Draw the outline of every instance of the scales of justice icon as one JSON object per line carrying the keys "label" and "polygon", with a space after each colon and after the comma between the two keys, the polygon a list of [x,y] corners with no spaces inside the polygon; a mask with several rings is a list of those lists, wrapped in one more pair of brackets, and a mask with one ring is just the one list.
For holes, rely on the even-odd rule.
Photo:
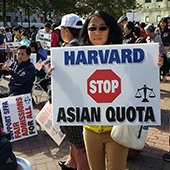
{"label": "scales of justice icon", "polygon": [[151,98],[155,98],[156,96],[152,88],[147,87],[145,83],[144,86],[142,88],[138,89],[137,90],[135,97],[137,98],[141,98],[142,96],[142,92],[141,92],[143,89],[143,97],[144,97],[142,101],[143,102],[149,102],[149,100],[147,98],[147,93],[149,90],[149,94],[148,97]]}

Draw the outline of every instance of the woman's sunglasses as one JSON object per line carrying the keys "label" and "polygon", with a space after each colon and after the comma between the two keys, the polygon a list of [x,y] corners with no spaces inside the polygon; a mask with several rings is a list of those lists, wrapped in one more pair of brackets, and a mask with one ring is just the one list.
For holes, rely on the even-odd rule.
{"label": "woman's sunglasses", "polygon": [[[100,31],[106,31],[108,28],[109,27],[103,26],[102,26],[98,28]],[[89,27],[88,30],[91,31],[96,31],[97,29],[97,27]]]}

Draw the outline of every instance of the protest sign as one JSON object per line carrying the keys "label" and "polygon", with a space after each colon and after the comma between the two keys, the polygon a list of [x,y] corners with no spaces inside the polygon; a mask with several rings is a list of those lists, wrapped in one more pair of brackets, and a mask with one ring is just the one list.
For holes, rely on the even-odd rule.
{"label": "protest sign", "polygon": [[139,44],[117,45],[93,46],[87,46],[56,48],[51,48],[52,56],[52,65],[55,69],[52,73],[52,82],[53,124],[56,125],[161,125],[160,116],[160,89],[158,59],[159,49],[157,43],[153,44]]}
{"label": "protest sign", "polygon": [[126,15],[128,19],[128,21],[135,21],[138,22],[136,21],[140,22],[141,20],[141,13],[136,13],[138,12],[134,13],[126,13]]}
{"label": "protest sign", "polygon": [[19,140],[33,136],[37,135],[37,131],[36,124],[34,116],[33,108],[32,103],[32,98],[30,94],[26,94],[24,95],[14,96],[0,99],[0,103],[2,119],[3,120],[4,130],[11,133],[11,141],[15,141]]}
{"label": "protest sign", "polygon": [[37,40],[38,42],[39,40],[42,46],[45,50],[50,50],[51,46],[51,34],[42,32],[40,32]]}
{"label": "protest sign", "polygon": [[35,53],[31,53],[30,58],[30,62],[34,64],[35,65],[37,61],[37,54]]}
{"label": "protest sign", "polygon": [[63,140],[64,140],[65,136],[61,131],[59,127],[60,126],[52,126],[52,107],[50,103],[48,101],[36,117],[36,120],[44,129],[57,144],[60,145]]}
{"label": "protest sign", "polygon": [[6,32],[6,36],[8,41],[12,41],[12,33],[10,32]]}
{"label": "protest sign", "polygon": [[18,48],[22,45],[21,44],[20,42],[6,42],[6,45],[9,50],[14,53],[17,53]]}
{"label": "protest sign", "polygon": [[49,58],[43,61],[43,63],[45,72],[48,73],[48,72],[51,67],[51,58]]}

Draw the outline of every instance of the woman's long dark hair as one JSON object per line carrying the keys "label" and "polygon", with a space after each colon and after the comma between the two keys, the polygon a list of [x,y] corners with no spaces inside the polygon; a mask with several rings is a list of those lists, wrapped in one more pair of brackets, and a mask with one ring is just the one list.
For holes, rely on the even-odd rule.
{"label": "woman's long dark hair", "polygon": [[118,25],[115,19],[109,14],[103,11],[97,11],[89,15],[85,22],[81,31],[80,30],[79,43],[81,45],[92,45],[92,44],[89,39],[87,28],[88,28],[88,25],[91,19],[96,16],[100,17],[104,20],[106,24],[109,28],[109,35],[108,40],[106,44],[122,44],[123,37],[122,36],[122,31],[120,27]]}
{"label": "woman's long dark hair", "polygon": [[[164,32],[169,32],[168,25],[168,21],[167,17],[163,17],[160,21],[159,24],[159,28],[161,32],[161,33]],[[163,31],[161,27],[160,24],[162,21],[166,23],[166,25],[164,29]]]}

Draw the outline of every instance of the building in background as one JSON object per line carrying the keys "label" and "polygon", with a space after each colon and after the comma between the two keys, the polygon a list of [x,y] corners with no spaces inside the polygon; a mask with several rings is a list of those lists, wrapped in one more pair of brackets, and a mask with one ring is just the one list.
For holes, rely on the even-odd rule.
{"label": "building in background", "polygon": [[153,23],[156,27],[157,25],[161,19],[162,17],[166,17],[170,15],[170,0],[136,0],[141,4],[143,5],[142,9],[137,12],[140,12],[141,14],[141,22],[145,22],[146,24],[151,23]]}
{"label": "building in background", "polygon": [[[24,28],[28,28],[29,26],[28,21],[28,17],[29,16],[25,15],[25,11],[20,9],[21,10],[19,10],[15,12],[7,12],[6,14],[7,24],[9,27],[13,27],[22,24]],[[38,17],[38,15],[36,14],[32,14],[34,15],[30,15],[30,25],[34,25],[38,28],[40,27],[44,27],[44,23],[42,22],[40,21],[42,21],[42,17]],[[3,26],[4,25],[3,21],[2,4],[0,1],[0,26]]]}

